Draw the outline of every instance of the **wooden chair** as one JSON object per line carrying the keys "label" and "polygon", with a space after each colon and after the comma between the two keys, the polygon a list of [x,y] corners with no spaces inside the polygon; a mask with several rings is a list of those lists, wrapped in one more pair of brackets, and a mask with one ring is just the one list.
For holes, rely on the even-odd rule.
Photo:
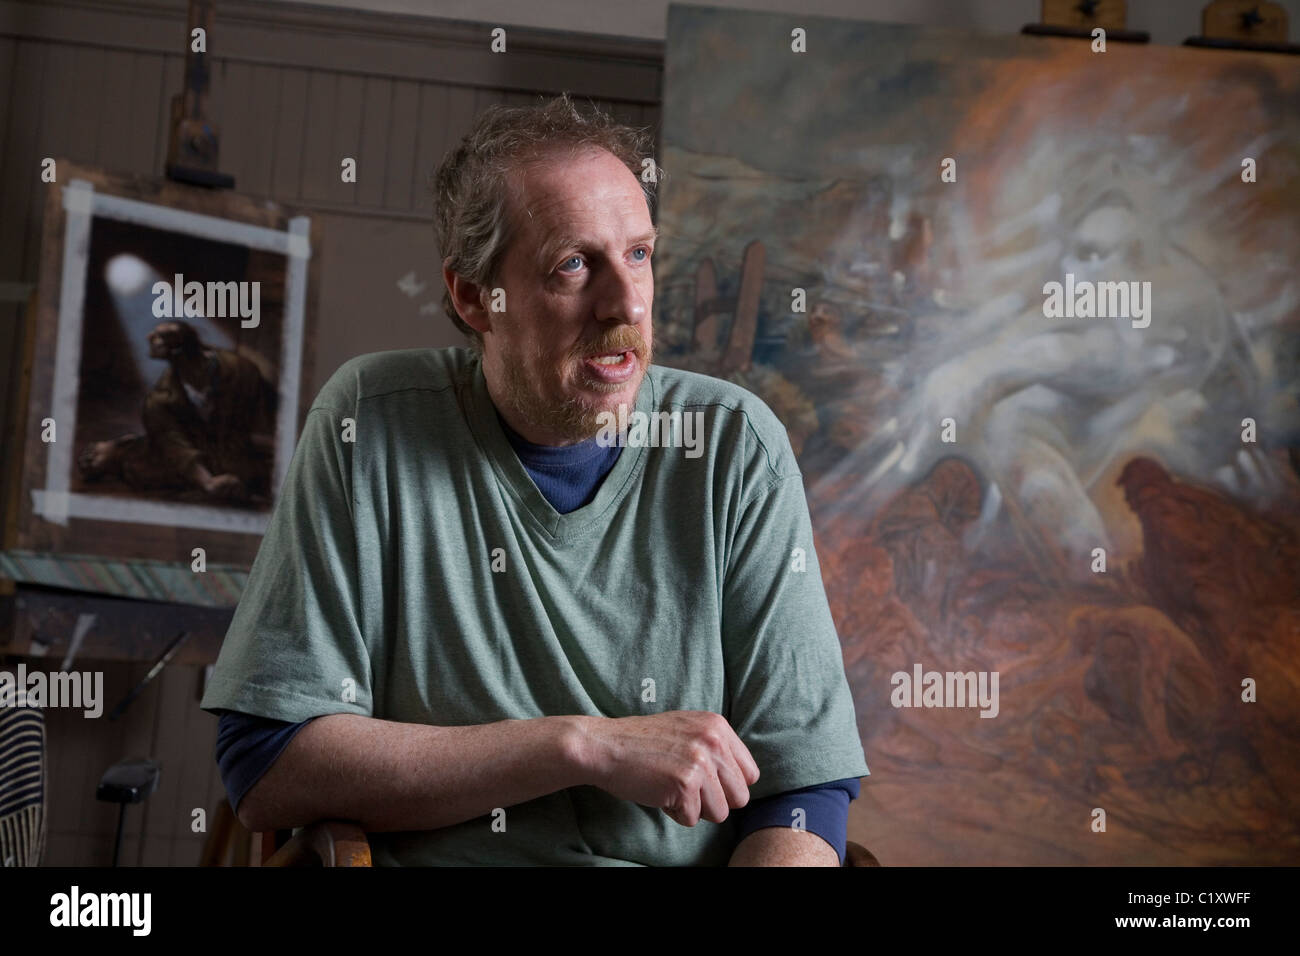
{"label": "wooden chair", "polygon": [[[263,833],[263,866],[288,867],[314,867],[318,866],[363,867],[373,866],[367,835],[353,822],[332,820],[318,822],[305,827],[294,836],[287,830]],[[844,867],[878,867],[882,865],[872,853],[860,844],[848,840]]]}
{"label": "wooden chair", "polygon": [[280,867],[372,867],[372,858],[366,834],[354,822],[329,820],[312,823],[295,834],[288,830],[271,831],[262,834],[263,866]]}
{"label": "wooden chair", "polygon": [[865,847],[853,841],[847,841],[844,867],[882,867],[880,861]]}

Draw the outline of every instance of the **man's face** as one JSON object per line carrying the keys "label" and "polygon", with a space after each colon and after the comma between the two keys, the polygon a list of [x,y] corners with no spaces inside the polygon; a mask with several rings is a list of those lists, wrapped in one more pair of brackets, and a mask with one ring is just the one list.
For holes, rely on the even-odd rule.
{"label": "man's face", "polygon": [[639,182],[609,151],[591,149],[572,156],[561,152],[521,170],[510,212],[516,229],[501,263],[497,284],[506,292],[506,312],[489,312],[490,329],[484,334],[484,372],[494,401],[510,425],[527,439],[540,444],[568,444],[590,438],[599,430],[601,412],[615,412],[624,403],[631,409],[652,357],[651,310],[654,290],[651,259],[655,232]]}

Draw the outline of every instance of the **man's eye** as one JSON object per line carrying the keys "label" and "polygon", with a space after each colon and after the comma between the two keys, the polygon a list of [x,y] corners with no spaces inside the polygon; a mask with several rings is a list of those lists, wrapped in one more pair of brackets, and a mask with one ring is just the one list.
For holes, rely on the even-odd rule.
{"label": "man's eye", "polygon": [[582,258],[575,255],[566,260],[561,266],[561,271],[575,271],[566,269],[563,267],[573,262],[582,262]]}
{"label": "man's eye", "polygon": [[643,246],[633,251],[645,253],[645,257],[637,261],[643,262],[651,256],[651,250],[647,247]]}

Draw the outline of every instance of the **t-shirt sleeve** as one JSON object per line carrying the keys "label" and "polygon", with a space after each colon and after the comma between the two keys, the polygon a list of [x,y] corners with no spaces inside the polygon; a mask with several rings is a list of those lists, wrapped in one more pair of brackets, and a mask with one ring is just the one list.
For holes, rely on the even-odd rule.
{"label": "t-shirt sleeve", "polygon": [[229,710],[294,723],[330,713],[373,714],[370,659],[362,632],[358,559],[353,521],[351,463],[353,443],[344,440],[344,413],[318,402],[310,409],[278,500],[200,705],[207,711]]}
{"label": "t-shirt sleeve", "polygon": [[818,835],[836,850],[840,864],[844,864],[847,842],[847,820],[849,804],[860,793],[860,781],[855,778],[847,778],[812,787],[774,795],[747,804],[738,814],[737,843],[759,829],[775,827],[793,827],[801,824],[806,831]]}
{"label": "t-shirt sleeve", "polygon": [[231,807],[237,812],[242,799],[270,768],[297,734],[310,720],[293,724],[229,711],[225,711],[220,716],[216,747],[216,757],[222,781],[226,789]]}
{"label": "t-shirt sleeve", "polygon": [[785,469],[749,495],[740,511],[725,579],[723,599],[723,647],[728,683],[729,721],[758,764],[761,779],[750,790],[753,799],[851,777],[868,775],[840,646],[822,582],[801,473]]}

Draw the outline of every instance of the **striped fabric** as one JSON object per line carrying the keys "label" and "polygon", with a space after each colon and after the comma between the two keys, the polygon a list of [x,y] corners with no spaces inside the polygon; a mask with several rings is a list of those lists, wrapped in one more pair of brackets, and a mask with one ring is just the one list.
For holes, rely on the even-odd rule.
{"label": "striped fabric", "polygon": [[38,866],[43,854],[45,834],[45,736],[43,711],[39,708],[20,706],[0,706],[0,866]]}

